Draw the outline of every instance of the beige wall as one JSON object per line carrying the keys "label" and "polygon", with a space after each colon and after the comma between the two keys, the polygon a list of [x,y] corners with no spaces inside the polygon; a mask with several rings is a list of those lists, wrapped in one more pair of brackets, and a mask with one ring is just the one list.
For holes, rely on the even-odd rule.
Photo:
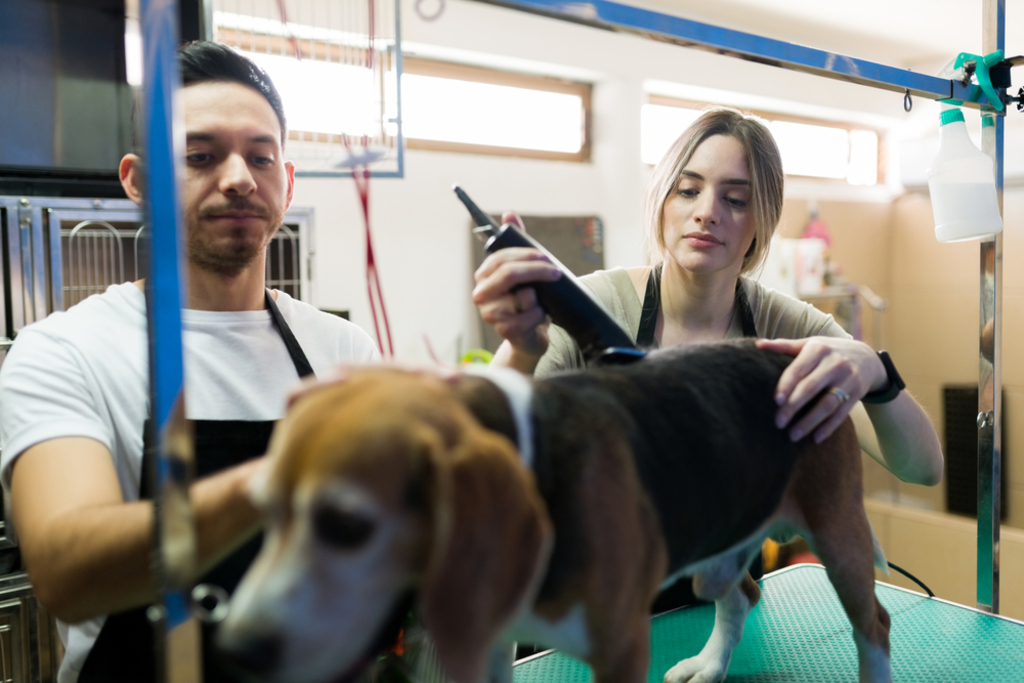
{"label": "beige wall", "polygon": [[[931,208],[926,194],[908,194],[893,203],[890,308],[887,341],[907,382],[942,434],[941,388],[945,384],[978,382],[979,288],[980,255],[978,243],[940,244],[934,239]],[[1014,448],[1016,434],[1018,443],[1024,441],[1024,358],[1019,351],[1024,331],[1024,274],[1019,267],[1024,251],[1020,228],[1024,211],[1024,189],[1010,189],[1005,196],[1006,229],[1004,233],[1003,346],[1004,423],[1006,431],[1003,451],[1004,473],[1008,478],[1008,525],[1024,529],[1024,448]],[[943,490],[939,487],[930,499],[944,507]],[[922,489],[900,486],[909,495],[921,495]]]}
{"label": "beige wall", "polygon": [[[868,516],[889,561],[909,571],[930,588],[937,597],[970,606],[976,605],[976,527],[973,521],[959,516],[916,510],[869,500],[867,504]],[[1001,565],[1000,614],[1024,621],[1024,582],[1021,578],[1024,567],[1024,531],[1005,527],[1002,534]],[[920,587],[893,570],[889,575],[876,572],[878,580],[920,592]]]}
{"label": "beige wall", "polygon": [[[890,203],[819,202],[819,213],[835,238],[831,257],[840,264],[847,280],[869,286],[890,303],[882,324],[882,346],[890,351],[909,388],[931,417],[941,437],[943,433],[942,385],[978,382],[978,309],[980,260],[978,243],[940,244],[934,239],[932,215],[927,193],[908,193]],[[975,603],[976,524],[974,519],[946,514],[944,485],[931,488],[904,484],[865,456],[865,484],[872,521],[890,559],[921,577],[940,597],[970,605]],[[1024,337],[1024,250],[1024,188],[1010,188],[1005,195],[1003,315],[1003,370],[1005,438],[1003,452],[1005,474],[1008,478],[1008,518],[1004,526],[1002,553],[1003,614],[1024,620],[1024,500],[1024,444],[1024,419],[1024,355],[1020,351]],[[807,201],[788,200],[779,229],[783,236],[798,236],[808,220]],[[913,589],[913,584],[899,577],[881,579]],[[904,505],[888,506],[880,499],[897,499]],[[868,320],[866,340],[871,340]]]}
{"label": "beige wall", "polygon": [[[979,247],[977,243],[939,244],[934,238],[931,210],[927,193],[908,193],[892,202],[818,202],[819,213],[834,237],[832,255],[848,281],[867,285],[890,303],[881,323],[882,346],[891,352],[907,385],[931,417],[941,437],[943,432],[942,387],[948,384],[972,384],[978,381],[978,350]],[[1024,443],[1024,357],[1014,340],[1024,340],[1024,270],[1013,266],[1024,259],[1024,239],[1020,227],[1024,221],[1024,188],[1013,188],[1005,193],[1006,230],[1004,235],[1003,352],[1004,421],[1006,429],[1004,464],[1008,478],[1008,524],[1024,530],[1024,447],[1014,449],[1014,436]],[[907,504],[945,510],[944,486],[929,488],[900,483],[880,467],[869,461],[865,467],[868,495],[884,490]],[[787,200],[778,232],[787,237],[798,236],[808,221],[808,203],[803,200]],[[872,341],[871,313],[864,309],[865,341]]]}

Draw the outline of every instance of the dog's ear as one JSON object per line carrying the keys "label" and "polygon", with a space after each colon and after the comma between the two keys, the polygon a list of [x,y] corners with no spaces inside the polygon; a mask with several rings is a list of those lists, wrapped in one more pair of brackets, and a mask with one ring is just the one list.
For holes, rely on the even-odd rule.
{"label": "dog's ear", "polygon": [[518,461],[518,454],[507,439],[477,428],[439,468],[441,499],[436,514],[435,544],[420,597],[424,622],[434,641],[441,664],[456,683],[474,683],[482,679],[492,643],[532,597],[547,561],[551,545],[551,525],[530,473]]}

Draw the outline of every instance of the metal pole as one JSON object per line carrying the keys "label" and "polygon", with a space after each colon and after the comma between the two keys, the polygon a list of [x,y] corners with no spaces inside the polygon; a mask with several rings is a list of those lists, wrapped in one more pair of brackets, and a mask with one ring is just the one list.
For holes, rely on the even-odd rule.
{"label": "metal pole", "polygon": [[178,9],[176,0],[140,0],[144,63],[142,116],[145,144],[147,183],[145,192],[147,221],[151,227],[150,254],[150,274],[146,280],[150,351],[150,395],[157,449],[154,490],[155,572],[161,592],[161,602],[151,607],[148,613],[154,626],[157,664],[156,680],[177,683],[200,681],[198,625],[190,613],[189,591],[195,568],[195,533],[188,493],[192,469],[191,434],[184,418],[181,307],[184,299],[181,236],[180,160],[184,152],[184,130],[175,99],[181,82],[176,59],[178,39]]}
{"label": "metal pole", "polygon": [[[977,532],[977,605],[979,609],[997,614],[999,610],[1000,521],[1001,507],[1001,442],[1003,421],[1001,399],[1001,331],[1003,234],[998,234],[995,239],[982,242],[980,250],[980,334],[979,379]],[[984,115],[982,132],[982,149],[993,158],[1000,211],[1003,211],[1003,173],[1004,117],[1000,115]],[[1005,0],[983,0],[983,53],[1004,49],[1005,33]]]}

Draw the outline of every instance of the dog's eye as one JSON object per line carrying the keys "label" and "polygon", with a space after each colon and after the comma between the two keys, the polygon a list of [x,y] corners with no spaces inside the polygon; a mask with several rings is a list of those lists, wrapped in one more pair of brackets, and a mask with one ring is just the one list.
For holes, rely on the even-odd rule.
{"label": "dog's eye", "polygon": [[374,530],[374,523],[365,517],[325,506],[319,508],[314,515],[314,527],[317,537],[324,542],[337,548],[344,549],[354,549],[364,544],[370,537]]}

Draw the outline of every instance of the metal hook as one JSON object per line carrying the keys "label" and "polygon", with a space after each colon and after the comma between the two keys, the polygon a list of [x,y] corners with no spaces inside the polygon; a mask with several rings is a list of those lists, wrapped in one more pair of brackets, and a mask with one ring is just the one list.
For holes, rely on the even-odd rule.
{"label": "metal hook", "polygon": [[912,109],[913,103],[909,89],[906,89],[904,98],[903,105],[905,112],[909,113]]}

